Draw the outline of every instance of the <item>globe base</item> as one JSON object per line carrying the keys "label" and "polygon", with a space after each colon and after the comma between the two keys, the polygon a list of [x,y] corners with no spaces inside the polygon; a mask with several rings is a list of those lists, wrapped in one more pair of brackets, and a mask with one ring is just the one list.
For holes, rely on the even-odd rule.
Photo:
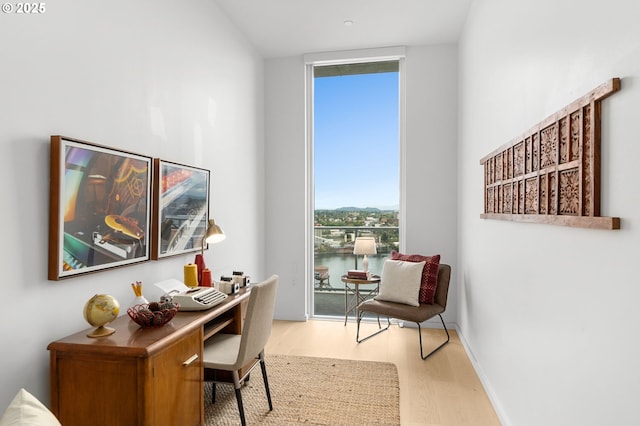
{"label": "globe base", "polygon": [[87,333],[87,337],[95,338],[100,337],[105,337],[111,335],[115,333],[115,329],[110,327],[100,326],[99,326],[91,332]]}

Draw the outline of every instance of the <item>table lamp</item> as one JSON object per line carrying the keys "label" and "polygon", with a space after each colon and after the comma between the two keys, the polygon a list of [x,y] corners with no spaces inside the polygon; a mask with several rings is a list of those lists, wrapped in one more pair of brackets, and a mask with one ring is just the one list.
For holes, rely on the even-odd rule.
{"label": "table lamp", "polygon": [[198,273],[198,281],[200,286],[211,286],[211,278],[209,274],[207,280],[203,279],[203,274],[205,270],[210,274],[208,270],[204,261],[204,250],[207,243],[216,243],[224,240],[226,236],[220,226],[216,224],[214,219],[209,219],[207,228],[205,234],[202,239],[201,253],[196,255],[195,262],[193,262],[197,265]]}
{"label": "table lamp", "polygon": [[377,249],[374,237],[357,237],[355,240],[353,254],[356,254],[356,270],[357,268],[357,255],[364,255],[363,260],[362,266],[364,271],[368,273],[368,260],[367,255],[377,254]]}

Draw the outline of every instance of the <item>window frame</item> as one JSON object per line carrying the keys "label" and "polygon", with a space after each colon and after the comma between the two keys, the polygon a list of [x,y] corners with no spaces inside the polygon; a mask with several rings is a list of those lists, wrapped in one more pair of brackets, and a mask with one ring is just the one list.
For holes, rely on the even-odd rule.
{"label": "window frame", "polygon": [[399,99],[398,114],[399,138],[399,230],[399,249],[403,252],[406,239],[405,227],[406,197],[406,110],[405,106],[406,100],[405,80],[406,72],[405,67],[406,47],[390,47],[388,48],[368,49],[349,51],[316,53],[304,55],[305,83],[305,132],[306,142],[305,146],[306,168],[305,213],[305,291],[307,307],[307,316],[315,317],[314,306],[314,220],[315,204],[314,137],[314,67],[319,66],[393,61],[398,61]]}

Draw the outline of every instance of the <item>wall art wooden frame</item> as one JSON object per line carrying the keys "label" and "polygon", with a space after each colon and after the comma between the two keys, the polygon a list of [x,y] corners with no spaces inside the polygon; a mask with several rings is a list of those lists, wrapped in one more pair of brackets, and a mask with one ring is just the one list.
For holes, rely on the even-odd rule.
{"label": "wall art wooden frame", "polygon": [[209,215],[210,171],[208,170],[158,159],[154,159],[154,210],[152,246],[152,259],[156,259],[198,251],[202,250],[202,240],[207,230]]}
{"label": "wall art wooden frame", "polygon": [[50,210],[48,279],[57,280],[149,260],[149,233],[151,217],[152,158],[145,156],[63,136],[51,136],[50,177]]}
{"label": "wall art wooden frame", "polygon": [[600,217],[600,180],[601,100],[620,90],[620,78],[613,78],[534,126],[519,137],[495,150],[481,159],[480,163],[484,168],[484,211],[480,218],[604,229],[620,229],[620,219],[616,217]]}

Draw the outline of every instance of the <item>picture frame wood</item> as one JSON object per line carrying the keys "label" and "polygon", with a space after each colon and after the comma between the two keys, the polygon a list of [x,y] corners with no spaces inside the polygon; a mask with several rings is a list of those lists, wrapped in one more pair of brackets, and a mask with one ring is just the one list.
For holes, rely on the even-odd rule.
{"label": "picture frame wood", "polygon": [[51,137],[50,176],[50,207],[48,280],[58,280],[146,261],[150,259],[150,241],[152,170],[152,157],[142,155],[60,135],[55,135]]}
{"label": "picture frame wood", "polygon": [[209,216],[210,170],[163,160],[156,158],[154,162],[154,185],[153,196],[154,201],[152,243],[152,259],[156,260],[167,257],[201,251],[203,239],[207,229]]}

